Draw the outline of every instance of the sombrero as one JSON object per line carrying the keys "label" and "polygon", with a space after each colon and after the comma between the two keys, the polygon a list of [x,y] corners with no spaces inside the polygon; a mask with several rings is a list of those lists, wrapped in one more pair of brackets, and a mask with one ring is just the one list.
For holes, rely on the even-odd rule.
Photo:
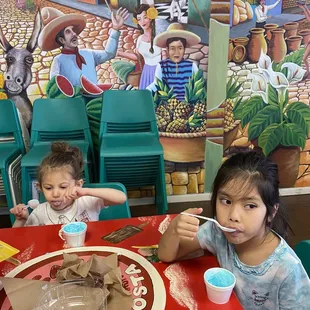
{"label": "sombrero", "polygon": [[185,30],[184,29],[183,25],[178,23],[173,23],[171,24],[170,24],[166,31],[163,32],[158,35],[154,38],[154,44],[159,47],[164,48],[166,47],[167,38],[168,39],[176,37],[183,38],[187,41],[186,47],[189,47],[198,44],[201,40],[201,38],[197,35],[189,31]]}
{"label": "sombrero", "polygon": [[83,15],[77,14],[65,14],[58,10],[54,8],[50,7],[45,7],[41,9],[42,21],[44,26],[42,30],[38,39],[38,44],[42,51],[50,51],[59,48],[59,44],[55,40],[57,34],[63,29],[69,26],[74,26],[76,31],[77,35],[82,32],[86,25],[86,19]]}

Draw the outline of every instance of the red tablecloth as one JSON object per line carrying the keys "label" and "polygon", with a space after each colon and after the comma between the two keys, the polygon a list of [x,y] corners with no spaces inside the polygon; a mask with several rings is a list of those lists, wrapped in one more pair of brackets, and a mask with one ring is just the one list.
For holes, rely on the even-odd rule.
{"label": "red tablecloth", "polygon": [[[171,283],[164,273],[170,265],[163,263],[153,263],[163,280],[166,290],[167,300],[165,309],[171,310],[178,309],[187,309],[196,310],[213,309],[234,310],[243,309],[236,296],[233,294],[229,302],[224,305],[216,305],[209,301],[207,297],[203,276],[204,272],[209,268],[218,266],[216,258],[207,252],[204,256],[197,258],[177,262],[180,273],[179,281],[184,275],[184,282],[177,285]],[[162,234],[158,231],[164,229],[173,217],[172,215],[163,216],[143,217],[127,219],[96,222],[88,223],[88,228],[85,246],[114,246],[130,250],[137,253],[139,251],[131,246],[146,246],[158,244],[159,239]],[[57,236],[61,225],[49,225],[48,226],[0,229],[0,240],[1,240],[19,249],[20,253],[15,257],[24,262],[44,254],[63,249],[63,241]],[[143,231],[115,245],[101,239],[101,237],[119,228],[129,225],[139,226],[143,223],[149,223],[143,227]],[[2,277],[15,267],[6,261],[0,264],[0,272]]]}

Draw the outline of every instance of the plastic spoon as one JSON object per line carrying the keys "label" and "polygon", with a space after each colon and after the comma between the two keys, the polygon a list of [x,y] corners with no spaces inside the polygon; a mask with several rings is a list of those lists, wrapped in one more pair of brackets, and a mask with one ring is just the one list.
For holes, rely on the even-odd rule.
{"label": "plastic spoon", "polygon": [[40,203],[37,199],[31,199],[33,200],[29,200],[27,206],[24,207],[24,209],[26,209],[30,208],[34,210]]}
{"label": "plastic spoon", "polygon": [[235,232],[236,230],[237,229],[228,228],[221,225],[214,219],[198,215],[188,213],[184,212],[181,212],[181,214],[190,216],[198,218],[203,219],[214,222],[221,230],[228,232]]}

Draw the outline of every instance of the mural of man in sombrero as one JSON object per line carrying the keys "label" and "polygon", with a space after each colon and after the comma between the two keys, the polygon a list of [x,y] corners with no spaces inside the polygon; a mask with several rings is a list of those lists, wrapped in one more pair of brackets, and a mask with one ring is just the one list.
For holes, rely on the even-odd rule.
{"label": "mural of man in sombrero", "polygon": [[189,31],[185,30],[182,24],[176,23],[172,23],[166,30],[155,37],[154,44],[162,48],[167,48],[168,58],[159,62],[155,71],[155,81],[146,88],[152,91],[156,92],[156,79],[164,80],[170,88],[174,87],[174,93],[179,101],[183,101],[185,94],[185,85],[188,81],[190,77],[198,71],[197,65],[193,62],[184,58],[185,51],[186,47],[190,47],[198,44],[201,40],[199,36]]}
{"label": "mural of man in sombrero", "polygon": [[80,76],[82,75],[92,82],[97,84],[97,77],[96,66],[105,62],[115,57],[117,50],[120,33],[119,29],[123,26],[124,22],[129,16],[127,9],[120,8],[115,15],[113,12],[111,16],[112,22],[112,28],[106,46],[104,50],[78,49],[78,36],[84,29],[87,21],[86,17],[80,14],[65,14],[55,8],[49,7],[44,7],[41,11],[42,19],[44,27],[39,37],[38,42],[39,47],[44,51],[50,51],[62,47],[61,53],[55,57],[51,65],[50,78],[56,75],[60,74],[64,76],[75,86],[80,86]]}

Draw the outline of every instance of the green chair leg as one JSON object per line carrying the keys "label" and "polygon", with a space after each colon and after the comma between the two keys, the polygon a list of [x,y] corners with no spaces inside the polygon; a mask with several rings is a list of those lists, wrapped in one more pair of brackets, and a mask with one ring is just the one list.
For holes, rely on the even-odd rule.
{"label": "green chair leg", "polygon": [[[8,207],[9,210],[14,207],[13,204],[12,192],[10,186],[9,180],[8,178],[8,174],[7,170],[5,171],[2,170],[1,173],[4,187],[6,195],[6,199]],[[10,217],[11,225],[12,223],[12,226],[15,221],[15,216],[10,213],[9,215]]]}

